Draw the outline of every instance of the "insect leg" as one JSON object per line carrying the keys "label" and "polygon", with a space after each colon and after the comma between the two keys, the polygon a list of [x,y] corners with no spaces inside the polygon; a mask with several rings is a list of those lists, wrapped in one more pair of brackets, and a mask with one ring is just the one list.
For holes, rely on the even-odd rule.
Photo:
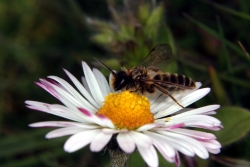
{"label": "insect leg", "polygon": [[[129,92],[136,92],[141,89],[141,90],[143,94],[143,90],[141,86],[137,84],[137,86],[134,82],[130,82],[128,85],[127,83],[126,90],[129,90],[131,91]],[[133,89],[134,87],[134,90],[131,90],[129,89]]]}
{"label": "insect leg", "polygon": [[154,84],[155,87],[164,94],[168,96],[181,107],[184,108],[173,96],[169,93],[169,91],[162,87],[157,84]]}
{"label": "insect leg", "polygon": [[131,86],[131,81],[128,85],[127,83],[126,90],[128,90]]}
{"label": "insect leg", "polygon": [[136,86],[138,87],[134,90],[129,91],[131,92],[136,92],[142,88],[140,86]]}

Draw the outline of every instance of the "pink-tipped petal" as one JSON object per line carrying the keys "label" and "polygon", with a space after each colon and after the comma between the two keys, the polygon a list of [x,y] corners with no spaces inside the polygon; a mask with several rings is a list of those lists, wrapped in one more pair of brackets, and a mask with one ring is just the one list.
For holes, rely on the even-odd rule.
{"label": "pink-tipped petal", "polygon": [[180,143],[182,143],[191,147],[194,152],[200,157],[204,159],[207,159],[209,155],[206,149],[201,143],[194,139],[183,135],[161,131],[160,133],[167,137],[168,137],[177,141]]}
{"label": "pink-tipped petal", "polygon": [[85,129],[78,127],[65,127],[67,128],[62,128],[54,130],[46,134],[46,136],[45,136],[47,139],[56,138],[60,137],[74,134],[84,131]]}
{"label": "pink-tipped petal", "polygon": [[103,127],[107,127],[106,123],[107,123],[108,120],[104,120],[109,118],[107,118],[103,119],[105,118],[99,116],[99,115],[94,114],[83,108],[78,108],[79,112],[80,110],[82,114],[83,113],[87,118],[88,116],[88,120],[91,121],[93,122],[91,123],[95,123]]}
{"label": "pink-tipped petal", "polygon": [[43,121],[45,122],[40,122],[29,124],[30,127],[79,127],[88,128],[92,126],[95,126],[93,125],[86,125],[79,123],[74,122],[60,121]]}
{"label": "pink-tipped petal", "polygon": [[74,84],[82,94],[91,104],[97,108],[99,107],[99,106],[93,98],[86,89],[71,73],[64,69],[65,72]]}
{"label": "pink-tipped petal", "polygon": [[180,167],[181,166],[181,162],[180,157],[178,152],[176,151],[175,161],[176,167]]}
{"label": "pink-tipped petal", "polygon": [[75,109],[71,109],[66,107],[62,105],[54,104],[50,104],[38,102],[32,101],[27,101],[24,103],[26,103],[28,108],[44,112],[55,115],[69,119],[75,121],[80,122],[85,121],[83,122],[88,122],[88,121],[79,111]]}
{"label": "pink-tipped petal", "polygon": [[175,158],[175,150],[172,145],[165,140],[158,134],[151,132],[145,132],[146,135],[148,135],[152,138],[154,146],[156,147],[163,156],[164,158],[170,162],[174,162]]}
{"label": "pink-tipped petal", "polygon": [[60,82],[61,87],[62,87],[68,92],[69,92],[70,95],[74,97],[74,99],[83,105],[92,110],[95,110],[96,108],[92,106],[89,102],[78,93],[69,83],[62,79],[56,76],[48,76],[48,78],[52,79],[58,82],[59,84]]}
{"label": "pink-tipped petal", "polygon": [[104,127],[108,127],[114,129],[115,129],[115,127],[111,120],[105,116],[101,115],[97,115],[98,119],[99,117],[102,122],[103,122],[104,126]]}
{"label": "pink-tipped petal", "polygon": [[181,142],[177,139],[170,137],[160,134],[152,132],[143,132],[150,136],[154,139],[160,141],[165,142],[169,144],[175,149],[186,155],[190,156],[194,156],[195,154],[193,150],[191,147],[189,147],[191,146]]}
{"label": "pink-tipped petal", "polygon": [[201,144],[205,147],[211,149],[217,149],[221,148],[221,144],[216,140],[211,140],[209,141],[200,141]]}
{"label": "pink-tipped petal", "polygon": [[173,132],[187,136],[191,137],[198,140],[211,140],[216,139],[216,136],[213,134],[199,131],[195,130],[185,129],[178,128],[180,129],[175,129],[171,131]]}

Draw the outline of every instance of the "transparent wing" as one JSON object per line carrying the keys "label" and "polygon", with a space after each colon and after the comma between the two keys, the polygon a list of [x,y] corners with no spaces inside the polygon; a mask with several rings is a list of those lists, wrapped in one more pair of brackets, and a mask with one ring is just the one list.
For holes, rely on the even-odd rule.
{"label": "transparent wing", "polygon": [[172,50],[170,45],[166,44],[160,44],[153,48],[149,54],[146,57],[139,65],[140,66],[147,67],[151,67],[151,66],[159,68],[159,69],[165,67],[171,62],[172,56]]}

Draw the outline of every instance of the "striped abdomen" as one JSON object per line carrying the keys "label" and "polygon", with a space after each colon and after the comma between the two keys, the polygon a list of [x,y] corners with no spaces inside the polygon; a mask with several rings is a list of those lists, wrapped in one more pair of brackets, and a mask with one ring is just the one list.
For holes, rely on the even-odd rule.
{"label": "striped abdomen", "polygon": [[156,81],[160,81],[157,83],[161,83],[159,85],[169,90],[170,91],[177,91],[181,90],[192,89],[196,87],[195,82],[190,78],[183,75],[179,75],[175,73],[176,74],[164,73],[158,73],[152,78]]}

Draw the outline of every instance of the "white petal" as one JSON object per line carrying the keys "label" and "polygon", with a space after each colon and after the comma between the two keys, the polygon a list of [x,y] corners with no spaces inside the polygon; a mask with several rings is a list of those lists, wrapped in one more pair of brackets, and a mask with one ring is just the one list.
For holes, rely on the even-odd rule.
{"label": "white petal", "polygon": [[[172,145],[163,144],[165,145],[160,145],[160,143],[154,143],[154,145],[161,154],[166,160],[170,162],[174,162],[175,158],[176,157],[169,156],[168,150],[169,146],[170,146]],[[173,150],[175,153],[174,149]],[[173,148],[172,146],[171,148]]]}
{"label": "white petal", "polygon": [[65,88],[59,87],[55,85],[51,84],[51,85],[56,91],[59,95],[64,97],[68,99],[74,106],[78,106],[79,107],[83,105],[85,105],[88,107],[91,107],[90,110],[96,109],[94,107],[87,102],[86,101],[85,99],[86,104],[85,103],[81,101],[81,102],[72,95],[71,92],[67,91]]}
{"label": "white petal", "polygon": [[215,130],[219,130],[224,127],[222,126],[220,121],[217,119],[213,117],[205,115],[195,115],[191,116],[187,116],[184,118],[175,119],[168,121],[170,122],[165,122],[165,126],[169,127],[174,126],[179,124],[183,124],[183,126],[190,127],[196,127],[206,129]]}
{"label": "white petal", "polygon": [[[158,134],[158,139],[160,139],[169,144],[177,150],[181,152],[186,155],[190,156],[194,156],[195,154],[194,150],[192,149],[191,145],[189,145],[184,142],[179,142],[182,141],[178,139],[180,138],[176,138],[170,137],[166,135]],[[165,132],[168,133],[170,132]]]}
{"label": "white petal", "polygon": [[181,162],[180,157],[178,152],[176,150],[176,154],[175,161],[176,167],[180,167],[181,166]]}
{"label": "white petal", "polygon": [[[218,119],[211,116],[203,115],[189,115],[191,116],[182,117],[184,118],[172,119],[168,122],[170,123],[173,122],[178,123],[176,122],[180,123],[184,123],[186,127],[187,126],[193,126],[191,127],[196,126],[206,127],[210,128],[208,127],[220,126],[221,124],[221,123]],[[169,123],[167,122],[165,125],[166,125]]]}
{"label": "white petal", "polygon": [[94,68],[93,70],[93,74],[94,74],[96,79],[101,91],[102,91],[103,96],[105,97],[111,92],[109,86],[109,85],[106,79],[102,73],[98,70]]}
{"label": "white petal", "polygon": [[47,111],[51,114],[63,117],[69,119],[80,122],[84,122],[86,123],[90,122],[83,114],[76,109],[71,109],[61,105],[53,104],[51,105],[49,105],[48,108],[49,110]]}
{"label": "white petal", "polygon": [[214,115],[218,112],[214,111],[209,111],[211,112],[202,113],[205,115]]}
{"label": "white petal", "polygon": [[[159,101],[159,97],[161,96],[165,96],[161,94],[163,93],[161,92],[160,91],[156,89],[154,93],[150,93],[146,92],[144,94],[148,99],[150,102],[150,104],[153,104],[158,102]],[[166,99],[166,96],[165,97]]]}
{"label": "white petal", "polygon": [[194,109],[190,111],[179,114],[171,117],[172,118],[178,118],[185,117],[191,115],[197,115],[207,113],[207,112],[215,110],[219,108],[221,106],[219,105],[211,105],[203,107],[202,107],[195,109]]}
{"label": "white petal", "polygon": [[[81,80],[86,90],[90,95],[91,93],[92,98],[93,96],[92,95],[89,87],[85,77],[83,76],[82,75]],[[96,105],[99,106],[99,104]]]}
{"label": "white petal", "polygon": [[182,143],[190,146],[196,154],[200,157],[204,159],[208,158],[209,155],[205,147],[200,143],[196,140],[186,136],[178,134],[166,132],[167,131],[160,131],[160,133],[166,136],[171,137],[171,138],[176,140],[180,143]]}
{"label": "white petal", "polygon": [[220,149],[211,149],[207,148],[208,151],[213,154],[217,154],[220,153]]}
{"label": "white petal", "polygon": [[[92,105],[79,94],[71,85],[64,80],[58,77],[54,76],[49,76],[47,77],[53,79],[61,84],[75,99],[81,103],[82,103],[83,106],[87,106],[87,108],[91,111],[96,110],[96,108]],[[91,101],[91,98],[90,99]],[[95,103],[94,104],[95,106]]]}
{"label": "white petal", "polygon": [[172,145],[161,136],[160,135],[153,132],[145,132],[145,134],[149,135],[152,139],[155,146],[163,156],[166,159],[170,162],[174,162],[176,153],[175,150]]}
{"label": "white petal", "polygon": [[71,104],[68,100],[65,101],[66,98],[61,96],[54,88],[52,85],[57,86],[59,87],[58,83],[57,85],[51,84],[53,83],[46,81],[48,80],[43,79],[39,79],[39,82],[35,83],[44,89],[59,100],[64,104],[70,108],[74,108],[75,106]]}
{"label": "white petal", "polygon": [[216,139],[216,136],[213,134],[199,131],[195,130],[187,129],[177,128],[179,129],[170,130],[173,132],[187,136],[191,137],[198,140],[209,140]]}
{"label": "white petal", "polygon": [[199,141],[201,144],[207,148],[212,149],[217,149],[221,148],[221,145],[218,141],[214,140],[209,140],[211,141]]}
{"label": "white petal", "polygon": [[[200,99],[210,92],[210,88],[202,88],[204,89],[200,89],[191,93],[179,100],[177,101],[185,107]],[[173,104],[165,110],[161,111],[154,115],[156,116],[153,117],[157,118],[160,118],[174,113],[179,110],[182,109],[178,104],[175,103]]]}
{"label": "white petal", "polygon": [[[158,136],[158,138],[162,138],[164,141],[168,143],[177,150],[186,155],[190,156],[194,156],[195,153],[194,152],[190,146],[191,145],[188,145],[179,141],[178,139],[166,136],[167,135],[158,134],[154,134],[154,136]],[[151,133],[150,135],[152,135]],[[147,133],[148,135],[148,132]]]}
{"label": "white petal", "polygon": [[102,150],[107,144],[110,140],[112,136],[112,134],[102,133],[102,132],[100,133],[96,136],[95,137],[92,141],[90,145],[90,150],[94,152],[98,152]]}
{"label": "white petal", "polygon": [[104,127],[108,127],[114,129],[115,127],[111,120],[110,119],[106,117],[101,115],[97,115],[97,116],[103,123],[103,125]]}
{"label": "white petal", "polygon": [[60,137],[74,134],[78,133],[85,130],[85,129],[78,127],[68,127],[66,128],[62,128],[54,130],[48,133],[47,133],[45,137],[48,139]]}
{"label": "white petal", "polygon": [[120,132],[120,130],[115,129],[103,128],[102,131],[104,133],[111,134],[115,134]]}
{"label": "white petal", "polygon": [[83,86],[71,73],[64,69],[65,72],[74,84],[82,94],[91,104],[97,108],[99,107],[96,102],[93,98],[89,93]]}
{"label": "white petal", "polygon": [[137,146],[137,148],[140,154],[144,160],[147,164],[148,166],[153,167],[158,167],[159,164],[158,159],[158,157],[155,149],[152,145],[148,148],[142,147],[141,146]]}
{"label": "white petal", "polygon": [[83,107],[88,110],[91,111],[95,110],[96,112],[96,108],[95,108],[90,104],[88,102],[85,104],[84,104],[80,102],[67,91],[64,87],[59,84],[53,83],[46,80],[40,79],[41,84],[42,84],[48,89],[56,95],[56,99],[57,98],[65,105],[69,108],[75,110],[77,106],[80,107],[80,106]]}
{"label": "white petal", "polygon": [[131,135],[129,136],[132,137],[134,141],[137,146],[149,148],[152,144],[152,140],[146,135],[138,132],[132,131],[131,131],[127,134]]}
{"label": "white petal", "polygon": [[94,125],[92,125],[84,124],[75,122],[59,121],[43,121],[45,122],[40,122],[29,124],[30,127],[78,127],[87,129],[91,129],[98,128],[98,126]]}
{"label": "white petal", "polygon": [[128,153],[132,153],[135,149],[135,144],[133,140],[128,133],[119,133],[117,137],[117,141],[120,147],[124,152]]}
{"label": "white petal", "polygon": [[99,130],[91,130],[78,133],[72,136],[68,139],[64,145],[64,150],[67,152],[72,152],[76,151],[89,144],[101,131],[101,130],[97,129]]}
{"label": "white petal", "polygon": [[[79,108],[77,109],[83,113],[81,114],[83,114],[87,117],[88,121],[89,121],[96,124],[101,126],[102,127],[107,127],[107,125],[110,125],[112,126],[112,123],[107,117],[99,116],[90,112],[89,111],[84,109],[85,108]],[[109,124],[108,123],[108,121],[110,121]]]}
{"label": "white petal", "polygon": [[150,129],[152,129],[158,126],[158,124],[157,123],[153,123],[151,124],[147,124],[142,126],[135,131],[141,132],[139,131],[146,131]]}
{"label": "white petal", "polygon": [[93,96],[95,100],[98,104],[100,106],[101,106],[103,101],[104,101],[104,97],[102,93],[95,77],[93,73],[89,67],[85,62],[82,62],[84,72],[86,80],[90,89],[91,93]]}
{"label": "white petal", "polygon": [[45,112],[51,114],[59,116],[65,118],[75,121],[80,122],[89,122],[80,112],[74,109],[71,109],[61,105],[53,104],[53,105],[45,103],[32,101],[25,101],[25,104],[26,102],[28,108],[36,110]]}
{"label": "white petal", "polygon": [[[176,104],[172,99],[167,96],[164,97],[166,97],[165,100],[159,103],[157,104],[159,105],[152,107],[154,108],[151,108],[153,113],[155,113],[159,111],[165,110],[166,109],[173,104]],[[191,93],[196,91],[200,88],[201,84],[200,82],[196,82],[196,88],[191,90],[177,91],[171,93],[172,96],[179,102],[181,101],[179,100]],[[184,104],[180,103],[181,104],[184,106]]]}
{"label": "white petal", "polygon": [[46,87],[44,84],[39,82],[35,82],[36,84],[51,94],[51,95],[60,100],[60,99],[57,94],[53,89],[51,91],[51,89]]}
{"label": "white petal", "polygon": [[152,102],[150,101],[151,104],[150,107],[151,112],[154,113],[158,111],[159,109],[157,108],[161,108],[160,105],[163,105],[165,102],[165,106],[167,104],[165,100],[167,99],[165,98],[169,98],[168,97],[164,95],[160,95],[162,96],[159,96],[156,100]]}

